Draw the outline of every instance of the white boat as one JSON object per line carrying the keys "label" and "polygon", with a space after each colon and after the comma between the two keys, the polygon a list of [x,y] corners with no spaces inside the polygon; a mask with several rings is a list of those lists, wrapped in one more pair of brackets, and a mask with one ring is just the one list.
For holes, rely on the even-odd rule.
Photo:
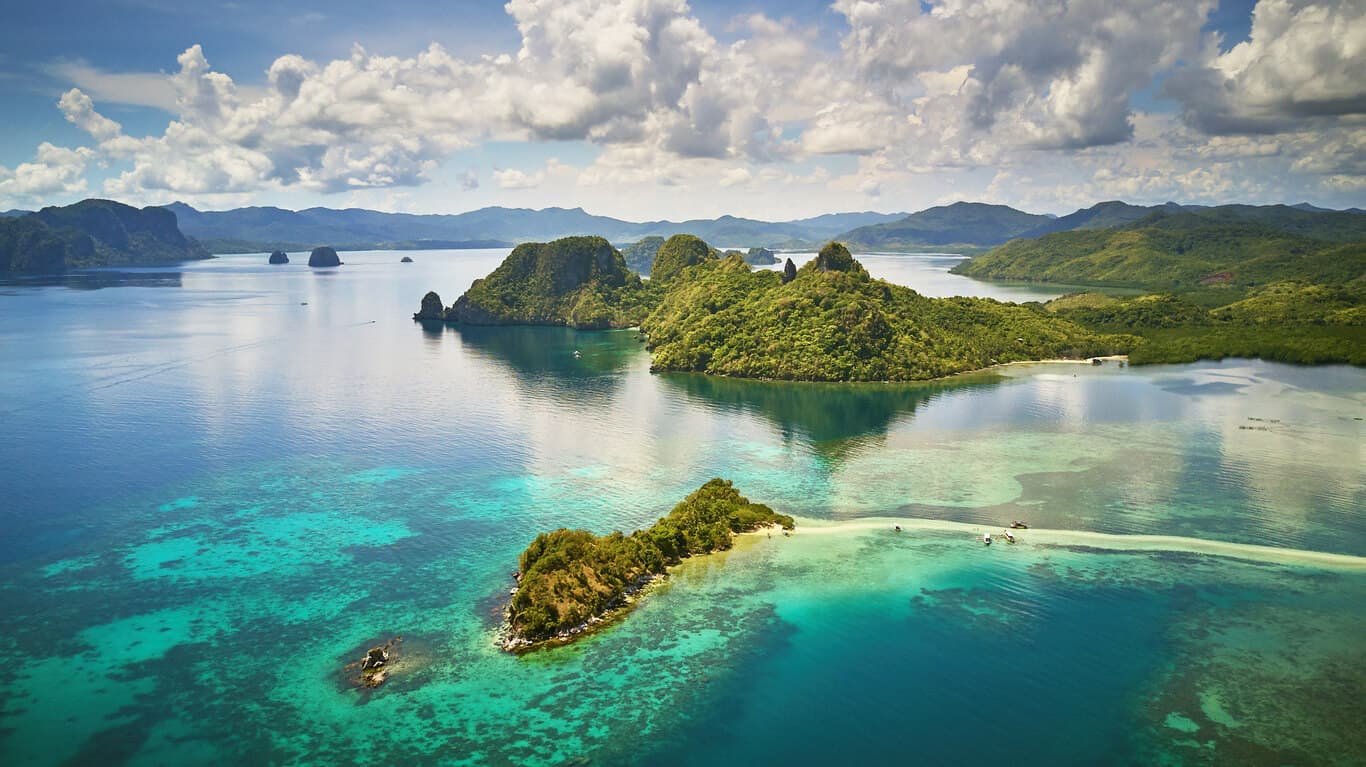
{"label": "white boat", "polygon": [[983,543],[988,546],[992,544],[992,539],[991,534],[987,533],[983,535]]}

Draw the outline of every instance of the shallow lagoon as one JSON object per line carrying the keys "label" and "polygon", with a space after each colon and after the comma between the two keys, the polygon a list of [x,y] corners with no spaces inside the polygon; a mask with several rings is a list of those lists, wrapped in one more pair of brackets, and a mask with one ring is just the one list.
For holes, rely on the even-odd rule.
{"label": "shallow lagoon", "polygon": [[[533,329],[422,329],[406,317],[434,286],[448,303],[505,252],[457,252],[344,254],[345,266],[328,272],[235,256],[173,270],[85,275],[61,285],[0,287],[0,459],[4,465],[0,654],[12,672],[0,713],[0,761],[11,763],[419,762],[688,764],[904,760],[1037,763],[1358,761],[1365,750],[1357,725],[1366,688],[1366,576],[1358,571],[1167,551],[1133,552],[1031,539],[984,549],[975,537],[1017,518],[1045,528],[1175,536],[1366,556],[1366,474],[1363,448],[1366,372],[1242,362],[1136,369],[1074,365],[1019,366],[928,385],[829,387],[652,374],[635,334]],[[603,530],[643,526],[714,475],[730,477],[750,497],[814,521],[789,539],[750,538],[734,552],[688,565],[626,621],[572,648],[512,659],[490,641],[517,553],[537,531],[563,525]],[[391,635],[404,635],[410,668],[368,697],[345,688],[339,666]],[[946,264],[867,261],[876,275],[984,295],[998,288],[942,273]],[[877,517],[964,523],[894,535],[887,523],[817,535],[814,523]]]}

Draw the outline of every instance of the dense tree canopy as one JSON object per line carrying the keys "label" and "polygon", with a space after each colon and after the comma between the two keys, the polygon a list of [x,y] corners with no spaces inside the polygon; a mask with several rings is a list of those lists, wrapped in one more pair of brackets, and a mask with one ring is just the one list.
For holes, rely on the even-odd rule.
{"label": "dense tree canopy", "polygon": [[1081,356],[1127,351],[1136,338],[1100,335],[1034,307],[970,298],[931,299],[907,288],[872,279],[842,245],[832,243],[785,284],[778,272],[752,270],[737,257],[695,265],[665,293],[661,305],[641,324],[650,339],[656,369],[696,371],[735,376],[804,380],[851,381],[922,380],[1010,361]]}
{"label": "dense tree canopy", "polygon": [[[1284,231],[1267,223],[1191,213],[1155,213],[1133,224],[1111,229],[1059,232],[1032,239],[1017,239],[955,266],[954,272],[977,278],[1020,280],[1085,285],[1129,286],[1179,292],[1218,287],[1234,292],[1291,279],[1321,284],[1344,285],[1366,274],[1366,239],[1343,242],[1340,238],[1353,231],[1338,223],[1317,238]],[[1366,227],[1366,215],[1342,214],[1348,222],[1359,218]]]}
{"label": "dense tree canopy", "polygon": [[512,636],[532,641],[546,639],[600,615],[618,604],[627,592],[681,559],[731,547],[733,534],[775,524],[791,529],[794,520],[742,496],[727,479],[709,480],[649,528],[626,535],[618,530],[602,537],[583,530],[562,529],[538,535],[521,555],[519,587],[508,610]]}

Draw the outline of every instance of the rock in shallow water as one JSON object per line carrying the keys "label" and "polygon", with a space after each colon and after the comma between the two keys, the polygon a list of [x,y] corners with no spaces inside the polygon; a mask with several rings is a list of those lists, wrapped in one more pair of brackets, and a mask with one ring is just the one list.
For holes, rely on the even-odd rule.
{"label": "rock in shallow water", "polygon": [[280,264],[289,264],[289,259],[286,253],[280,250],[276,250],[270,254],[268,263],[273,265]]}

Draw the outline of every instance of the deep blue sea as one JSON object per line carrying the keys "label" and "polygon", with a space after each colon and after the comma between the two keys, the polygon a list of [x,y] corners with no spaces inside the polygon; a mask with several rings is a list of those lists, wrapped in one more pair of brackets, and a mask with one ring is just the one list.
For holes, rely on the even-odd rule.
{"label": "deep blue sea", "polygon": [[[649,355],[632,331],[424,328],[409,319],[427,289],[449,303],[507,251],[447,251],[344,253],[340,269],[266,265],[264,253],[156,269],[100,271],[0,285],[0,652],[7,682],[0,703],[0,764],[1116,764],[1364,764],[1366,747],[1366,370],[1343,367],[1302,368],[1247,360],[1140,368],[1062,363],[1014,366],[917,386],[789,384],[649,373]],[[713,475],[730,478],[745,495],[801,518],[793,537],[744,536],[733,551],[687,562],[622,622],[572,646],[514,658],[493,644],[518,554],[538,532],[562,526],[629,530],[648,524]],[[946,273],[954,256],[859,256],[873,274],[930,294],[1042,300],[1064,291],[976,282]],[[342,666],[396,635],[404,653],[389,683],[372,693],[353,689]],[[1017,544],[979,542],[1014,519],[1030,523]]]}

